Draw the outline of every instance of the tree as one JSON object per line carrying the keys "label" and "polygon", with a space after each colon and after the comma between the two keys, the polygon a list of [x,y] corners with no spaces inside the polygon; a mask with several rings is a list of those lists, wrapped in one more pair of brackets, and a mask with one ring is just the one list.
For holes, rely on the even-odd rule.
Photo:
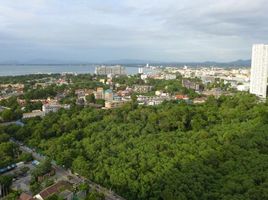
{"label": "tree", "polygon": [[11,121],[15,118],[14,117],[13,113],[11,109],[5,109],[1,114],[3,120],[6,121]]}
{"label": "tree", "polygon": [[96,102],[95,95],[93,94],[91,94],[87,96],[86,95],[86,99],[88,103],[95,103]]}
{"label": "tree", "polygon": [[55,194],[52,195],[46,198],[48,200],[64,200],[64,199],[60,197]]}
{"label": "tree", "polygon": [[46,174],[51,171],[52,167],[51,161],[50,159],[46,159],[42,161],[41,161],[39,165],[32,171],[32,176],[36,179],[39,177],[37,176],[41,176]]}
{"label": "tree", "polygon": [[[107,110],[99,109],[74,107],[69,110],[62,110],[57,113],[53,113],[41,119],[25,120],[25,127],[4,127],[2,133],[21,138],[28,144],[42,150],[43,153],[52,158],[58,163],[65,165],[80,175],[111,189],[127,199],[134,200],[139,199],[143,200],[148,199],[199,199],[203,200],[212,199],[267,199],[268,169],[267,113],[268,107],[267,103],[258,102],[257,97],[244,93],[237,93],[232,96],[224,96],[217,99],[211,97],[203,104],[178,103],[174,101],[166,102],[157,106],[132,106],[131,102],[118,109]],[[12,163],[18,153],[4,136],[4,142],[0,144],[0,162]],[[160,88],[165,88],[169,82],[154,81],[153,84]],[[87,198],[96,198],[93,194]]]}
{"label": "tree", "polygon": [[103,99],[97,99],[96,102],[96,104],[102,105],[104,108],[105,104],[105,100]]}
{"label": "tree", "polygon": [[104,194],[100,193],[96,191],[92,191],[87,195],[86,200],[104,200],[105,198]]}
{"label": "tree", "polygon": [[4,197],[4,200],[11,200],[18,199],[19,195],[19,192],[17,191],[12,191],[12,192],[8,194],[8,195]]}
{"label": "tree", "polygon": [[26,162],[29,162],[33,160],[33,157],[31,153],[27,153],[24,152],[19,156],[19,160]]}
{"label": "tree", "polygon": [[79,174],[86,177],[89,175],[89,166],[88,162],[83,158],[85,157],[79,156],[73,161],[73,164],[72,169]]}

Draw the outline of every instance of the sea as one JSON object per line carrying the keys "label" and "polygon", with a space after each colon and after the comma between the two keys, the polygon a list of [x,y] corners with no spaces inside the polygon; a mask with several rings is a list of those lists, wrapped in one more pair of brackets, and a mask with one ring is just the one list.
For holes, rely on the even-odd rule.
{"label": "sea", "polygon": [[[71,73],[84,74],[89,73],[94,74],[96,65],[45,65],[28,65],[24,64],[26,65],[0,65],[0,76],[14,76],[18,75],[37,74],[42,74],[61,73]],[[124,66],[126,69],[127,74],[130,75],[137,74],[138,72],[139,65],[133,65],[129,66]]]}

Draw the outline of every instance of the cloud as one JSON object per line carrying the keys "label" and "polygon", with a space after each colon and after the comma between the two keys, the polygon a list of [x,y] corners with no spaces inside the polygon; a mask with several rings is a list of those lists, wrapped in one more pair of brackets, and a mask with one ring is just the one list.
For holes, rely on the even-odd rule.
{"label": "cloud", "polygon": [[30,59],[60,56],[67,57],[71,56],[76,59],[100,61],[114,59],[128,58],[139,59],[185,61],[194,61],[213,60],[224,61],[249,58],[252,43],[259,42],[264,43],[268,42],[267,35],[268,6],[265,0],[245,0],[241,1],[229,0],[197,0],[193,1],[179,0],[109,0],[103,1],[93,0],[89,1],[83,0],[72,1],[68,0],[26,0],[22,3],[18,0],[11,1],[7,0],[2,0],[0,7],[0,60],[13,59]]}

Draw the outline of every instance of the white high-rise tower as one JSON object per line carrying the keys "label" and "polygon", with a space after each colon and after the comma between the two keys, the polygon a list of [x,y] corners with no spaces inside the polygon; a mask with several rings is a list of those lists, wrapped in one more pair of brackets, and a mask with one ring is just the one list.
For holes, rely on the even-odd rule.
{"label": "white high-rise tower", "polygon": [[266,98],[267,92],[267,88],[268,68],[268,45],[260,44],[254,44],[252,50],[252,56],[250,84],[250,93],[254,94],[262,98]]}

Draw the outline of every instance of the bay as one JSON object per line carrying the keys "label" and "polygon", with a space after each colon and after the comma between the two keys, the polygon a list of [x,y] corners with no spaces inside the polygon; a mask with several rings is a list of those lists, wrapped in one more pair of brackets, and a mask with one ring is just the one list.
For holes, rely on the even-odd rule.
{"label": "bay", "polygon": [[[89,73],[94,74],[96,65],[0,65],[0,76],[13,76],[17,75],[38,74],[59,73],[73,73],[82,74]],[[127,74],[133,75],[138,73],[138,66],[125,66]]]}

